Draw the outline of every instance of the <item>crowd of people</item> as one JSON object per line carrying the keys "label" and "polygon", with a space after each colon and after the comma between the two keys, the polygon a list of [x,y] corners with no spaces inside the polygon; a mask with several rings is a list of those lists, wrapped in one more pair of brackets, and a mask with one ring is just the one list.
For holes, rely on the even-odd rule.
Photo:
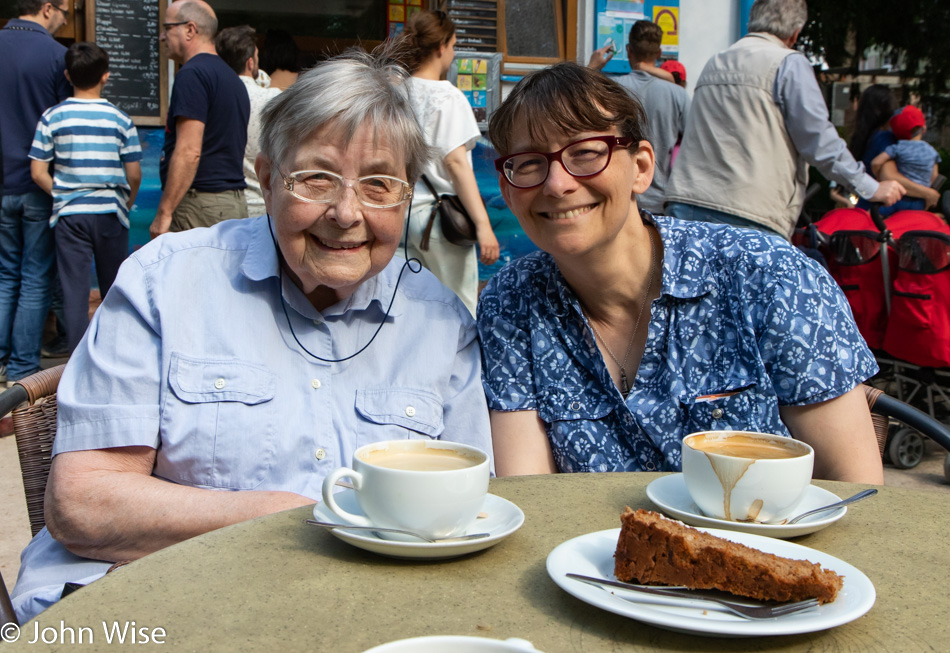
{"label": "crowd of people", "polygon": [[[27,546],[12,601],[21,618],[30,618],[60,599],[65,585],[91,583],[117,565],[226,524],[315,502],[324,477],[367,442],[408,438],[461,440],[491,453],[497,475],[567,472],[678,471],[684,435],[710,429],[758,430],[798,438],[814,447],[816,477],[881,484],[884,474],[861,384],[878,370],[839,289],[825,271],[789,244],[811,164],[871,202],[897,203],[927,152],[867,144],[857,158],[833,129],[810,64],[793,46],[806,20],[805,0],[755,0],[746,37],[709,61],[688,98],[682,66],[657,66],[662,31],[648,20],[633,24],[626,49],[632,73],[613,79],[598,72],[614,54],[598,49],[587,66],[563,62],[524,76],[489,120],[502,197],[539,251],[509,263],[478,296],[476,249],[444,242],[433,210],[440,193],[457,193],[475,224],[481,261],[497,261],[499,249],[475,181],[469,154],[480,132],[462,94],[444,78],[454,55],[454,25],[444,12],[417,11],[402,34],[373,53],[348,51],[301,73],[285,55],[287,39],[267,65],[251,26],[219,28],[213,9],[201,0],[177,0],[169,6],[160,36],[179,69],[170,103],[161,168],[163,195],[150,230],[155,240],[128,257],[128,212],[138,188],[140,148],[129,117],[100,97],[109,72],[106,52],[82,42],[66,50],[50,37],[62,23],[65,3],[18,0],[22,15],[0,33],[0,48],[42,53],[1,71],[0,83],[32,87],[41,71],[48,94],[30,115],[0,107],[4,153],[3,239],[12,220],[21,231],[16,291],[0,285],[0,351],[14,380],[39,367],[21,336],[46,318],[54,243],[36,246],[26,227],[53,232],[62,272],[95,262],[106,297],[88,326],[66,321],[73,353],[58,388],[59,420],[46,499],[46,526]],[[108,115],[110,163],[86,170],[59,132]],[[905,109],[895,119],[902,129],[918,115]],[[884,122],[875,122],[860,137],[870,142]],[[64,293],[89,292],[63,283]]]}

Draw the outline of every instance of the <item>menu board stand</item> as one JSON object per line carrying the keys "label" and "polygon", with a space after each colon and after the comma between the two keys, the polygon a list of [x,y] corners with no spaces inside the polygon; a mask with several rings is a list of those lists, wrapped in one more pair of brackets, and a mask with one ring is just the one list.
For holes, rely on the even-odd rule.
{"label": "menu board stand", "polygon": [[167,60],[159,41],[159,35],[165,12],[166,0],[86,0],[86,15],[89,40],[95,42],[109,53],[111,76],[103,92],[104,97],[128,114],[137,126],[163,126],[168,106],[168,83]]}

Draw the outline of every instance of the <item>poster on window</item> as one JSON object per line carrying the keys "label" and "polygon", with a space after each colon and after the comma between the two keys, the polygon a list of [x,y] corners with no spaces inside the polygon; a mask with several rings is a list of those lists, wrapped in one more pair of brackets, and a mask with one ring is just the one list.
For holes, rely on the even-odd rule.
{"label": "poster on window", "polygon": [[604,68],[604,72],[622,74],[630,72],[630,67],[627,59],[626,46],[630,29],[635,22],[641,20],[651,20],[659,25],[663,31],[663,38],[661,48],[663,58],[677,58],[679,51],[679,0],[660,0],[640,2],[629,0],[597,0],[594,25],[595,33],[594,48],[598,49],[610,44],[616,53]]}

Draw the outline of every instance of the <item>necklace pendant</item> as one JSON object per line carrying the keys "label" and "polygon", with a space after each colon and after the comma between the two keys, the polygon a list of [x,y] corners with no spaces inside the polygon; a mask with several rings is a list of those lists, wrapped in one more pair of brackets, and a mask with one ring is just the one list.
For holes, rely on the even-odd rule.
{"label": "necklace pendant", "polygon": [[629,389],[628,380],[624,369],[621,366],[620,371],[620,379],[621,393],[625,396],[629,393]]}

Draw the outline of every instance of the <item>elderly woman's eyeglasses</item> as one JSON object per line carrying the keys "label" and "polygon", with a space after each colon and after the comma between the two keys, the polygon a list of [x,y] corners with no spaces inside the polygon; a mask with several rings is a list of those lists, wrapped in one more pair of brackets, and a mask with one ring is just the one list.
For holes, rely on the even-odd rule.
{"label": "elderly woman's eyeglasses", "polygon": [[383,175],[367,176],[352,180],[328,171],[316,170],[305,170],[293,172],[285,176],[281,173],[284,183],[284,188],[300,200],[310,203],[332,203],[338,200],[347,186],[353,188],[359,201],[366,206],[373,208],[389,208],[402,204],[412,198],[412,187],[405,181],[394,177]]}
{"label": "elderly woman's eyeglasses", "polygon": [[495,167],[512,186],[523,189],[532,188],[543,184],[547,178],[553,161],[560,162],[565,171],[577,178],[591,177],[603,171],[609,164],[614,147],[629,147],[634,140],[629,137],[605,136],[596,136],[576,141],[555,152],[550,153],[532,152],[523,152],[501,157],[495,160]]}

